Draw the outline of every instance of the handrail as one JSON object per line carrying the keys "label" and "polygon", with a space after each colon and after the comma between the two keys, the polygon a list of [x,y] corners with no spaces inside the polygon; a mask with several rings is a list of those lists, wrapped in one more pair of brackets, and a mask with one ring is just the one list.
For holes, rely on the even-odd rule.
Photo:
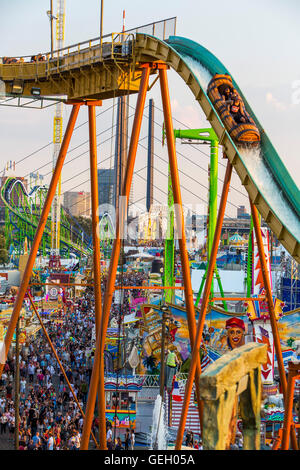
{"label": "handrail", "polygon": [[[7,59],[16,59],[21,62],[16,62],[6,65],[15,65],[22,64],[26,61],[24,59],[41,56],[46,58],[46,60],[38,61],[36,63],[40,62],[51,61],[61,57],[61,52],[68,51],[68,57],[70,49],[76,48],[81,51],[83,45],[89,44],[89,47],[86,49],[90,49],[92,43],[99,42],[99,48],[100,44],[101,36],[95,38],[86,40],[82,42],[73,44],[50,52],[35,54],[15,56],[4,56],[0,59],[6,58]],[[156,26],[163,23],[164,27],[163,29],[164,33],[162,39],[166,39],[165,34],[165,26],[167,22],[174,21],[174,30],[173,35],[177,34],[176,33],[176,27],[177,17],[171,17],[166,19],[129,29],[123,32],[114,33],[110,33],[102,36],[102,41],[104,39],[113,37],[115,35],[121,36],[125,34],[134,36],[135,33],[139,32],[143,29],[152,26],[153,28],[153,33],[155,32]],[[35,63],[35,61],[28,60],[26,63]]]}
{"label": "handrail", "polygon": [[[149,388],[153,387],[158,388],[160,385],[160,375],[145,374],[145,375],[140,374],[136,374],[135,377],[140,378],[138,379],[143,380],[143,387],[149,387]],[[188,373],[176,373],[176,378],[177,380],[185,382],[186,381],[188,377]]]}
{"label": "handrail", "polygon": [[[54,63],[73,54],[79,53],[86,52],[90,50],[95,50],[100,49],[101,46],[96,44],[101,38],[94,38],[96,39],[89,40],[69,46],[53,51],[52,56],[50,52],[44,53],[40,53],[36,55],[8,56],[1,57],[2,65],[18,66],[31,63],[32,64]],[[110,38],[112,41],[112,53],[113,51],[113,46],[123,44],[128,42],[128,37],[131,37],[134,41],[134,34],[130,33],[123,32],[119,33],[111,33],[105,36],[105,38]],[[118,40],[120,36],[124,36],[127,35],[126,39],[122,41]],[[15,60],[15,62],[7,63],[3,62],[4,59],[10,60]],[[102,43],[102,49],[108,44],[111,42]],[[88,47],[83,48],[81,47],[88,44]],[[67,54],[63,54],[61,53],[67,50]],[[37,59],[32,60],[34,56]]]}

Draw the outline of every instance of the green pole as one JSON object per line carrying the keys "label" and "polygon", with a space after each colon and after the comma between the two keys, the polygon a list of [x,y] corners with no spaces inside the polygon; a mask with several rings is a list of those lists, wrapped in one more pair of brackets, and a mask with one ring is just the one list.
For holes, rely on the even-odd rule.
{"label": "green pole", "polygon": [[[215,131],[211,128],[204,128],[200,129],[196,129],[174,130],[174,138],[205,141],[210,143],[210,164],[209,187],[209,221],[208,232],[207,255],[207,267],[209,260],[216,226],[217,216],[217,200],[218,178],[218,139]],[[174,236],[172,240],[166,240],[165,245],[165,286],[174,285]],[[195,304],[197,306],[200,300],[205,281],[207,274],[207,268],[202,280]],[[173,204],[173,195],[169,176],[168,193],[168,203],[170,208],[171,195],[172,197],[172,206]],[[224,297],[224,292],[221,284],[221,280],[215,267],[215,275],[217,279],[220,290],[221,296]],[[166,302],[169,295],[171,296],[172,292],[170,291],[166,291]],[[211,299],[214,295],[213,282],[212,284],[211,291]],[[171,268],[170,263],[172,263],[173,269],[171,282]],[[225,301],[223,301],[224,307],[227,311],[227,305]],[[163,129],[163,144],[164,142],[164,127]],[[173,228],[174,226],[174,213],[173,215]],[[172,251],[171,248],[171,242],[172,244]]]}
{"label": "green pole", "polygon": [[[247,269],[247,280],[246,284],[247,288],[247,297],[250,297],[252,293],[252,280],[253,264],[254,260],[252,259],[253,257],[252,236],[254,227],[253,222],[252,216],[251,214],[250,229],[248,243],[248,248]],[[261,223],[261,216],[259,213],[259,220]]]}
{"label": "green pole", "polygon": [[252,214],[251,216],[250,227],[248,243],[248,247],[247,268],[247,284],[246,282],[247,288],[247,297],[250,297],[252,293],[252,260],[253,254],[252,243],[253,223]]}
{"label": "green pole", "polygon": [[216,227],[217,215],[217,194],[218,172],[218,141],[211,141],[210,157],[210,161],[209,184],[209,227],[208,232],[209,236],[208,243],[208,263],[210,256],[212,247],[213,239]]}
{"label": "green pole", "polygon": [[[170,172],[170,168],[168,168],[168,217],[167,232],[165,242],[164,270],[164,286],[174,286],[174,227],[174,201],[173,194],[171,177]],[[165,290],[165,302],[172,303],[174,300],[174,295],[175,293],[173,289]]]}
{"label": "green pole", "polygon": [[[208,232],[207,255],[207,263],[209,263],[213,240],[216,227],[217,215],[217,202],[218,168],[218,140],[212,140],[210,144],[210,160],[209,183],[209,223]],[[212,281],[211,290],[211,299],[214,295],[214,286]]]}
{"label": "green pole", "polygon": [[7,207],[5,207],[5,230],[4,232],[6,244],[6,249],[9,249],[10,244],[12,240],[12,236],[11,235],[12,231],[10,229],[10,223],[9,212]]}
{"label": "green pole", "polygon": [[[213,139],[215,140],[211,140],[210,155],[209,183],[209,215],[208,230],[207,253],[207,266],[209,262],[212,246],[215,231],[216,227],[217,215],[217,201],[218,179],[218,139]],[[198,306],[201,296],[207,274],[207,267],[201,282],[195,305]],[[224,292],[219,274],[216,266],[213,274],[217,280],[220,291],[221,297],[224,297]],[[214,286],[212,281],[211,290],[211,298],[215,297],[214,296]],[[227,305],[226,301],[223,301],[223,305],[225,310],[227,311]]]}
{"label": "green pole", "polygon": [[205,282],[207,275],[208,268],[208,264],[207,263],[205,272],[202,278],[201,284],[198,292],[196,301],[195,306],[196,307],[197,307],[200,301]]}

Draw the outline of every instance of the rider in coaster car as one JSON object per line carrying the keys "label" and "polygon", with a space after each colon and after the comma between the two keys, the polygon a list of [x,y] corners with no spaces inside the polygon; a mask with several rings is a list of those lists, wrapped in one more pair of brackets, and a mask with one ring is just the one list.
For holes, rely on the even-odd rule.
{"label": "rider in coaster car", "polygon": [[231,96],[231,103],[229,106],[229,111],[236,122],[237,123],[245,123],[248,121],[246,115],[245,117],[244,111],[242,105],[242,103],[237,94],[233,93]]}
{"label": "rider in coaster car", "polygon": [[221,88],[220,90],[222,98],[225,102],[226,103],[230,102],[232,98],[231,99],[232,93],[232,91],[229,86],[226,86],[226,88],[222,90]]}

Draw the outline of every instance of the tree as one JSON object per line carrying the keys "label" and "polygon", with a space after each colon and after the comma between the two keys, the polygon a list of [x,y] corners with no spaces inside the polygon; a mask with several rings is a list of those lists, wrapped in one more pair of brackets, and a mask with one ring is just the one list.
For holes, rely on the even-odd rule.
{"label": "tree", "polygon": [[157,367],[157,362],[154,356],[152,355],[148,356],[147,356],[143,359],[143,363],[149,373],[149,374],[153,375],[158,374],[159,371]]}
{"label": "tree", "polygon": [[0,234],[0,264],[4,264],[5,265],[8,261],[9,257],[8,252],[6,248],[5,238],[3,234]]}
{"label": "tree", "polygon": [[[78,216],[69,216],[67,213],[66,217],[70,224],[70,226],[72,226],[78,230],[76,231],[80,230],[79,225],[83,231],[90,237],[92,236],[92,219],[88,217]],[[72,241],[75,242],[78,237],[78,233],[77,235],[75,231],[72,231]],[[77,222],[77,226],[76,224],[75,222]]]}
{"label": "tree", "polygon": [[295,341],[295,339],[291,337],[287,340],[287,345],[291,348],[293,348],[293,344]]}

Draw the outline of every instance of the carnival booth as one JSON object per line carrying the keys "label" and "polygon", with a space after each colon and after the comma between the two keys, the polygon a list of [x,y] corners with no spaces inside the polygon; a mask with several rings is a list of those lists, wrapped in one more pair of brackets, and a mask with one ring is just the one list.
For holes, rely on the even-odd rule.
{"label": "carnival booth", "polygon": [[107,421],[111,426],[111,427],[119,430],[128,428],[131,429],[135,429],[136,424],[137,402],[137,395],[142,387],[142,382],[140,378],[133,376],[117,376],[116,374],[112,374],[105,378],[105,384],[106,416]]}

